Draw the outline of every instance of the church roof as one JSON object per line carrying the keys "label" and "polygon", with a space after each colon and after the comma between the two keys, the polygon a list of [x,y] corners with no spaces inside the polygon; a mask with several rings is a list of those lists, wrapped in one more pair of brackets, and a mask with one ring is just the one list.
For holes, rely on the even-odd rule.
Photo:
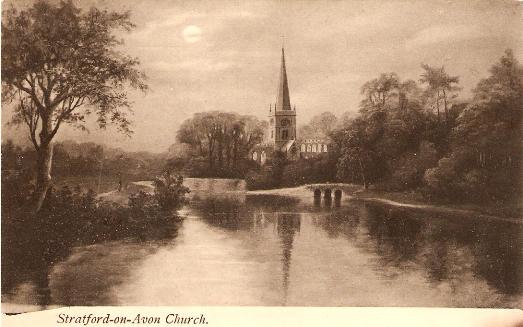
{"label": "church roof", "polygon": [[289,93],[287,77],[286,70],[284,53],[284,49],[282,48],[281,64],[280,77],[277,93],[277,99],[275,109],[276,111],[285,110],[291,110],[290,100]]}

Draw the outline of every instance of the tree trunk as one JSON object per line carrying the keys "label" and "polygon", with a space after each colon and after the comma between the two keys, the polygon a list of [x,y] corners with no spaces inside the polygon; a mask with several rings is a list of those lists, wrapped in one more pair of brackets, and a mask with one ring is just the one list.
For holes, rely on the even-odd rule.
{"label": "tree trunk", "polygon": [[235,139],[233,147],[232,162],[232,168],[235,169],[237,165],[238,149],[238,143]]}
{"label": "tree trunk", "polygon": [[446,94],[445,89],[442,90],[443,94],[444,105],[445,119],[445,124],[448,125],[448,113],[447,109],[448,105],[447,102],[447,98]]}
{"label": "tree trunk", "polygon": [[212,138],[208,138],[208,153],[209,167],[211,170],[214,166],[214,141]]}
{"label": "tree trunk", "polygon": [[34,212],[38,212],[41,208],[45,199],[48,190],[51,184],[51,174],[53,151],[53,143],[49,142],[41,144],[37,153],[37,165],[36,180],[35,191],[33,196],[34,202]]}
{"label": "tree trunk", "polygon": [[222,168],[223,166],[223,140],[220,139],[218,142],[218,150],[217,148],[218,160],[219,168]]}
{"label": "tree trunk", "polygon": [[368,189],[368,187],[364,171],[363,165],[361,161],[362,160],[358,160],[360,168],[361,175],[363,184],[364,185],[364,189]]}
{"label": "tree trunk", "polygon": [[439,124],[440,121],[440,107],[439,103],[440,95],[438,90],[436,101],[437,111],[437,120]]}

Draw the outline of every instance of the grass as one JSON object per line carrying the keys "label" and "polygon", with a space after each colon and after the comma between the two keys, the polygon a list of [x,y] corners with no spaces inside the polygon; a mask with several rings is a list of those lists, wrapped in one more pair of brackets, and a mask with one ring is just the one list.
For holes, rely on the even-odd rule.
{"label": "grass", "polygon": [[384,199],[406,204],[421,205],[428,205],[460,210],[474,211],[483,214],[501,217],[518,219],[522,219],[522,203],[515,200],[511,202],[499,204],[492,203],[490,204],[463,204],[449,203],[435,202],[427,200],[418,192],[414,191],[400,192],[390,192],[374,190],[364,190],[357,193],[357,197],[362,199],[369,198],[377,198]]}
{"label": "grass", "polygon": [[[59,177],[54,178],[53,182],[56,187],[60,188],[64,186],[73,187],[79,186],[82,190],[86,191],[90,189],[98,193],[104,193],[116,190],[118,190],[119,182],[118,176],[102,176],[100,180],[98,176],[75,176],[61,177],[57,176]],[[130,176],[123,179],[124,187],[131,184],[133,182],[150,179],[150,176]]]}

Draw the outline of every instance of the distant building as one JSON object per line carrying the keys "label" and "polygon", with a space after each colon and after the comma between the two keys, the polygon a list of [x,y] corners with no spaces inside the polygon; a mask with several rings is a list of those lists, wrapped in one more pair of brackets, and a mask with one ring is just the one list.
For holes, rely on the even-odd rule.
{"label": "distant building", "polygon": [[270,104],[269,109],[269,125],[264,144],[255,147],[251,153],[251,159],[261,164],[265,164],[266,160],[272,157],[275,151],[280,151],[286,155],[288,159],[309,158],[325,155],[328,151],[328,144],[326,140],[318,139],[304,139],[302,140],[297,137],[296,120],[296,107],[291,108],[287,76],[286,70],[284,49],[282,48],[280,76],[277,93],[276,102],[274,105]]}

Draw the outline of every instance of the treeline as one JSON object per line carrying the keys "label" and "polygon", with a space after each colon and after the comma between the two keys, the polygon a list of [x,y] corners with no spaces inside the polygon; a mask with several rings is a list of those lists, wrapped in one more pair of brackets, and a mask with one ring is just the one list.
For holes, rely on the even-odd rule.
{"label": "treeline", "polygon": [[371,185],[387,190],[399,191],[417,189],[428,198],[451,201],[488,202],[509,200],[521,194],[521,136],[523,101],[523,69],[511,51],[507,50],[502,58],[491,67],[489,77],[481,80],[473,90],[472,98],[465,102],[457,101],[459,78],[448,74],[443,68],[422,65],[423,70],[418,83],[411,80],[403,81],[394,73],[384,74],[366,83],[362,88],[364,99],[361,103],[359,114],[347,127],[337,130],[330,135],[340,154],[336,167],[338,177],[341,181],[359,183],[367,187]]}
{"label": "treeline", "polygon": [[419,80],[404,80],[395,73],[385,73],[365,83],[360,90],[363,97],[357,114],[348,112],[337,117],[329,111],[313,117],[309,123],[299,128],[298,138],[327,138],[330,142],[327,155],[309,159],[288,160],[284,154],[276,152],[261,168],[248,157],[249,150],[262,141],[266,123],[249,116],[220,112],[200,113],[184,122],[178,133],[171,165],[184,169],[195,177],[244,177],[250,189],[285,187],[318,182],[343,182],[360,184],[365,187],[385,191],[414,192],[431,201],[488,203],[513,201],[521,192],[521,175],[523,88],[523,69],[509,49],[503,56],[490,68],[490,76],[481,80],[473,90],[470,99],[460,97],[459,77],[448,73],[445,68],[422,65]]}
{"label": "treeline", "polygon": [[490,77],[482,79],[472,91],[472,97],[468,100],[459,100],[459,77],[447,73],[443,67],[422,66],[419,81],[403,80],[395,73],[382,74],[364,84],[360,90],[363,96],[358,113],[354,115],[347,113],[338,118],[331,113],[324,113],[312,118],[309,124],[301,127],[299,137],[329,137],[330,143],[328,155],[319,158],[288,161],[282,154],[278,154],[264,166],[250,171],[246,177],[248,188],[269,188],[291,186],[309,183],[335,181],[360,184],[365,187],[383,191],[413,192],[431,201],[486,203],[507,203],[518,199],[521,192],[521,175],[523,88],[523,70],[511,51],[507,50],[502,58],[490,68]]}
{"label": "treeline", "polygon": [[171,158],[169,162],[169,167],[183,171],[188,175],[195,177],[243,177],[246,171],[256,165],[248,157],[249,151],[256,145],[262,143],[267,123],[252,116],[247,116],[226,112],[214,111],[195,114],[192,118],[184,121],[177,133],[177,143],[171,147]]}
{"label": "treeline", "polygon": [[[165,166],[165,156],[160,154],[153,154],[145,152],[127,152],[91,142],[78,143],[73,141],[65,141],[54,144],[53,162],[51,174],[55,179],[55,183],[61,184],[73,178],[97,179],[100,177],[105,181],[112,179],[115,189],[120,178],[125,181],[132,180],[143,180],[152,179],[162,173]],[[7,175],[17,172],[21,172],[32,178],[36,169],[37,155],[33,148],[24,148],[14,144],[11,140],[2,141],[2,174]]]}

